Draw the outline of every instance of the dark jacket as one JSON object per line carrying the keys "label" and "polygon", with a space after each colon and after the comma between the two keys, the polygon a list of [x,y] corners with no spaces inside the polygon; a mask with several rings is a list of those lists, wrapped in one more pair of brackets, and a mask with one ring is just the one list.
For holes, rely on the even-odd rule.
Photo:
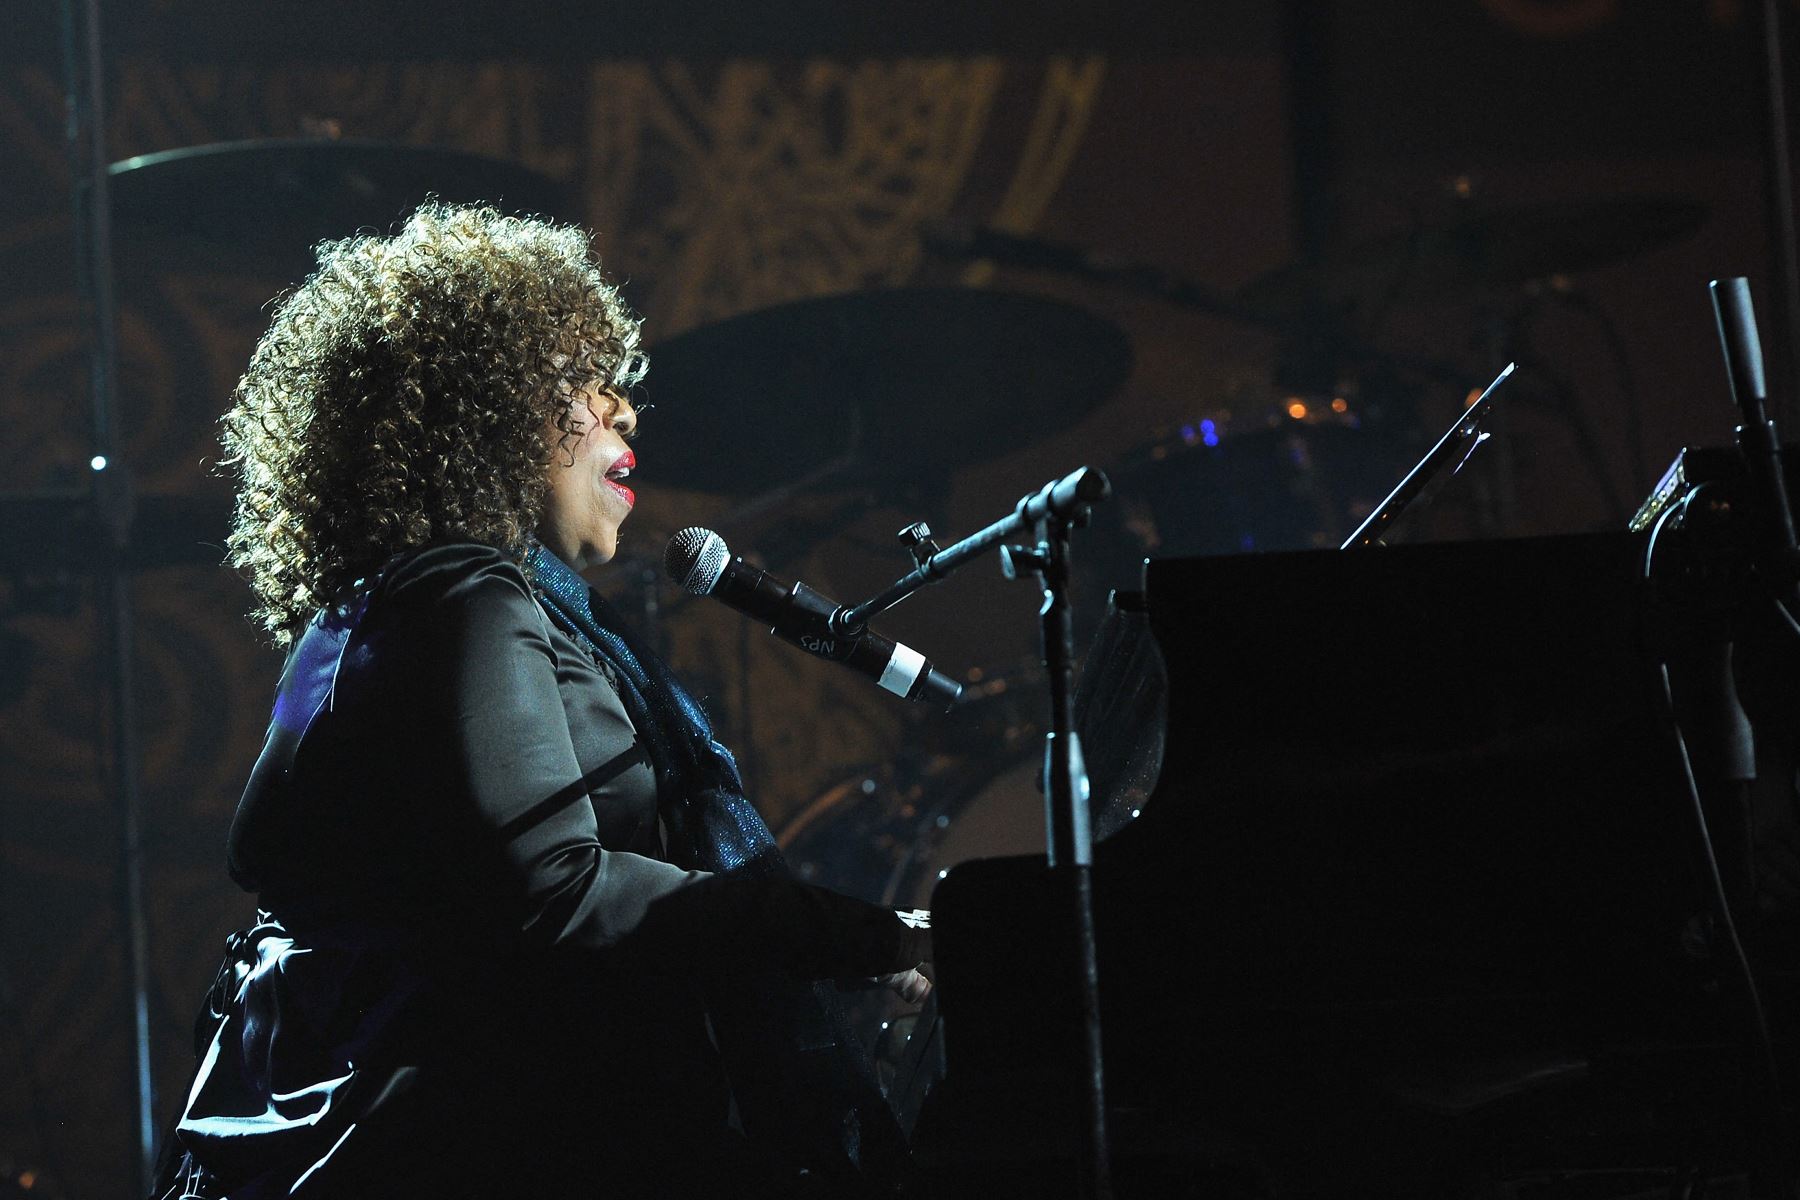
{"label": "dark jacket", "polygon": [[293,1196],[700,1193],[722,1179],[779,1190],[795,1165],[774,1162],[728,1129],[729,1090],[708,1035],[702,980],[777,967],[811,978],[880,974],[914,965],[918,943],[891,911],[786,880],[730,880],[665,862],[654,775],[606,669],[546,618],[518,566],[488,546],[434,546],[402,557],[343,606],[320,614],[289,654],[266,743],[231,827],[230,870],[272,918],[240,936],[201,1024],[199,1076],[165,1159],[165,1185],[184,1195]]}

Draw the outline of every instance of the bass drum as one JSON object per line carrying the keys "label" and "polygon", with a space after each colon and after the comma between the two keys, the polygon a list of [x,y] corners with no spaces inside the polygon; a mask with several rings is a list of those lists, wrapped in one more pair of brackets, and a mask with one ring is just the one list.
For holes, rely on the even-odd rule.
{"label": "bass drum", "polygon": [[926,907],[939,873],[968,858],[1043,851],[1043,804],[1034,779],[1043,751],[1042,720],[1049,703],[1038,664],[1025,662],[1003,669],[970,671],[962,697],[947,716],[917,726],[893,761],[865,765],[819,794],[775,831],[776,839],[798,877],[847,894],[901,908]]}
{"label": "bass drum", "polygon": [[1041,750],[1035,740],[1028,749],[995,766],[939,756],[920,766],[881,764],[863,769],[826,790],[779,830],[777,840],[798,878],[897,908],[929,908],[931,890],[950,867],[973,858],[1044,852],[1044,803],[1039,786]]}
{"label": "bass drum", "polygon": [[1031,754],[987,779],[957,811],[931,815],[909,853],[902,858],[896,877],[900,882],[899,907],[930,907],[931,891],[951,867],[972,859],[1046,853],[1042,750],[1034,744]]}

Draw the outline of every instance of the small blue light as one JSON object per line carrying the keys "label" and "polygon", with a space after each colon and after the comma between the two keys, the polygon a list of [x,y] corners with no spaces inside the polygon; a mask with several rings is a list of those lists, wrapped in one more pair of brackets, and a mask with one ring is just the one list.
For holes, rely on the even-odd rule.
{"label": "small blue light", "polygon": [[1215,422],[1210,419],[1201,420],[1200,427],[1203,443],[1207,446],[1211,447],[1219,445],[1220,440]]}
{"label": "small blue light", "polygon": [[1240,539],[1240,549],[1244,551],[1250,551],[1255,549],[1255,540],[1254,535],[1245,532]]}
{"label": "small blue light", "polygon": [[1185,444],[1192,445],[1200,438],[1192,424],[1183,424],[1180,429],[1180,435]]}
{"label": "small blue light", "polygon": [[90,461],[90,467],[93,471],[98,472],[105,470],[108,466],[108,459],[103,455],[94,455]]}

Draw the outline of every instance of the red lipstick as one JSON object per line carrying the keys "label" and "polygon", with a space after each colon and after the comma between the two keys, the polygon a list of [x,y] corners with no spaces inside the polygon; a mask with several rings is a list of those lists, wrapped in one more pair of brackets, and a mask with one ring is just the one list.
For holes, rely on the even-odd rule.
{"label": "red lipstick", "polygon": [[612,465],[606,473],[605,480],[607,486],[616,492],[628,506],[635,506],[635,492],[620,481],[636,468],[637,464],[634,453],[628,448]]}

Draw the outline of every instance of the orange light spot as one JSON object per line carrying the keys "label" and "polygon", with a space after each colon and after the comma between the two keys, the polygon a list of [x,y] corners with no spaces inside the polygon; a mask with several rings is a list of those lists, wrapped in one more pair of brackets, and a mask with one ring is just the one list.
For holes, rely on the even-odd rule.
{"label": "orange light spot", "polygon": [[1342,397],[1336,397],[1331,402],[1331,408],[1333,412],[1341,414],[1347,412],[1349,406],[1347,400]]}
{"label": "orange light spot", "polygon": [[1296,398],[1289,401],[1286,408],[1288,415],[1296,420],[1305,418],[1308,412],[1306,404]]}
{"label": "orange light spot", "polygon": [[1477,387],[1471,389],[1466,396],[1464,404],[1465,409],[1472,407],[1482,394],[1484,389]]}

